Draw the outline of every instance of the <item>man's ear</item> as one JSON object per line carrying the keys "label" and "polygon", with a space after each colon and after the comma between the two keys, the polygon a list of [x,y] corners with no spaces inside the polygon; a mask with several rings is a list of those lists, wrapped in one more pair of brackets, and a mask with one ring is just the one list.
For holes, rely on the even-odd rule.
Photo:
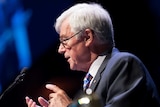
{"label": "man's ear", "polygon": [[93,31],[90,29],[86,29],[84,33],[85,33],[84,42],[85,40],[86,46],[88,46],[93,42],[94,38]]}

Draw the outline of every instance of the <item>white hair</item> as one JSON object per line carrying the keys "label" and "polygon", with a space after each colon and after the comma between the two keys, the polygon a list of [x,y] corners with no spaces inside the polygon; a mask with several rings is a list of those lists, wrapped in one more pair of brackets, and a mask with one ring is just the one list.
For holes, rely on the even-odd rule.
{"label": "white hair", "polygon": [[94,36],[97,37],[100,42],[104,43],[108,41],[114,44],[114,35],[112,21],[110,16],[107,10],[103,8],[100,4],[91,2],[93,3],[80,3],[76,4],[68,9],[69,10],[64,11],[57,19],[55,25],[55,29],[58,34],[60,32],[60,28],[62,23],[65,19],[69,18],[69,23],[72,31],[75,32],[89,28],[90,29],[94,32]]}

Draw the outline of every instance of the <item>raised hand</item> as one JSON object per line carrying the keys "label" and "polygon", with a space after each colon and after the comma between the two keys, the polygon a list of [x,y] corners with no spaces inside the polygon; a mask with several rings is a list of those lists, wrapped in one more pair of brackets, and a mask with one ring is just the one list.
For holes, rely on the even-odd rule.
{"label": "raised hand", "polygon": [[38,97],[38,100],[41,106],[37,105],[35,101],[34,101],[30,98],[27,96],[24,98],[26,99],[26,103],[28,107],[42,107],[40,106],[44,107],[48,107],[49,104],[47,100],[42,97]]}
{"label": "raised hand", "polygon": [[48,89],[54,92],[52,93],[50,93],[49,96],[49,106],[47,107],[67,107],[72,101],[69,97],[64,90],[60,89],[58,86],[51,84],[47,84],[46,87]]}

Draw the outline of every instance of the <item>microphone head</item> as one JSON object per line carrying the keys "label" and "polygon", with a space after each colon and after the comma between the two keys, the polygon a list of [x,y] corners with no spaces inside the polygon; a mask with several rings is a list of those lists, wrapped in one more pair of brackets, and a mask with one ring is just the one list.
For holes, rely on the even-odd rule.
{"label": "microphone head", "polygon": [[2,101],[2,99],[5,99],[5,95],[6,97],[8,93],[12,90],[14,89],[12,88],[14,88],[24,80],[24,77],[26,73],[27,69],[27,67],[24,67],[21,71],[19,75],[15,78],[14,82],[8,86],[6,90],[5,89],[3,93],[2,93],[0,97],[0,101]]}
{"label": "microphone head", "polygon": [[24,73],[29,69],[27,67],[23,67],[20,73],[20,74]]}
{"label": "microphone head", "polygon": [[28,69],[29,68],[25,67],[21,70],[20,74],[16,77],[15,82],[18,83],[23,81],[24,79],[25,74],[26,76],[26,72]]}

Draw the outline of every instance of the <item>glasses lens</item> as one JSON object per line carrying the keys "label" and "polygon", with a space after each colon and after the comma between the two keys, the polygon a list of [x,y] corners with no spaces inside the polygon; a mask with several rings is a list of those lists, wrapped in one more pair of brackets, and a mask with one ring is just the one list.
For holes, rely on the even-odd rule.
{"label": "glasses lens", "polygon": [[67,42],[72,38],[81,32],[83,30],[80,30],[80,31],[69,37],[65,39],[59,38],[61,39],[59,39],[61,44],[66,48],[68,47]]}

